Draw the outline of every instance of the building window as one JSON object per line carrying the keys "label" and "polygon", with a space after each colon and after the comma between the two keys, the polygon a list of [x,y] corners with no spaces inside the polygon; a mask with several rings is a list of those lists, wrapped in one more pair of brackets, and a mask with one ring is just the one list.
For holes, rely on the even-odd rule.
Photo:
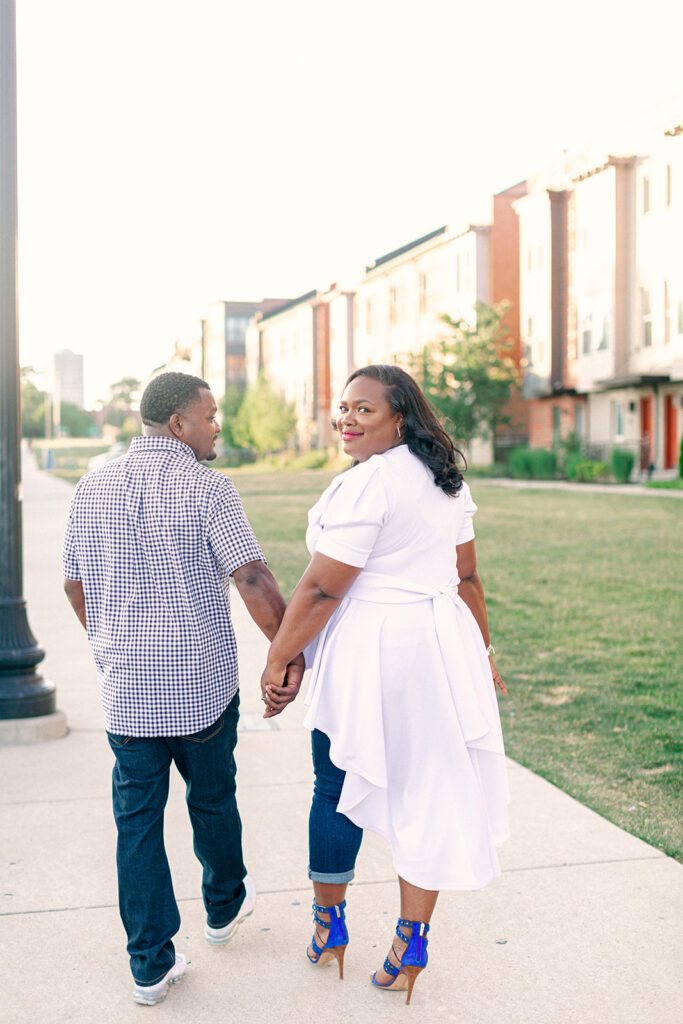
{"label": "building window", "polygon": [[420,314],[426,314],[428,306],[427,275],[426,273],[420,273],[419,278],[419,308]]}
{"label": "building window", "polygon": [[609,349],[611,330],[610,316],[603,317],[602,326],[602,330],[598,347],[599,352],[600,351]]}
{"label": "building window", "polygon": [[589,316],[584,319],[582,331],[582,355],[589,355],[592,349],[592,316]]}
{"label": "building window", "polygon": [[649,291],[645,288],[641,288],[641,305],[642,327],[642,338],[644,347],[650,347],[652,344],[652,319],[650,297]]}
{"label": "building window", "polygon": [[624,412],[622,403],[617,403],[615,411],[615,432],[617,438],[621,438],[624,436],[623,425],[623,414]]}
{"label": "building window", "polygon": [[533,318],[528,316],[527,327],[527,336],[530,340],[533,336]]}
{"label": "building window", "polygon": [[390,324],[393,325],[397,322],[397,289],[391,286],[389,295],[390,313]]}
{"label": "building window", "polygon": [[583,438],[583,404],[577,403],[574,410],[574,430],[577,438],[581,441]]}
{"label": "building window", "polygon": [[677,313],[677,333],[682,336],[683,332],[683,300],[678,302]]}
{"label": "building window", "polygon": [[560,428],[561,420],[561,410],[558,404],[553,407],[553,426],[552,430],[553,434],[553,444],[557,443],[560,438],[561,426]]}
{"label": "building window", "polygon": [[390,321],[391,325],[398,325],[405,322],[409,315],[407,303],[407,292],[405,287],[391,287],[389,296],[390,300]]}
{"label": "building window", "polygon": [[672,172],[671,165],[667,165],[666,168],[665,184],[666,196],[666,206],[668,209],[671,205],[672,189]]}
{"label": "building window", "polygon": [[643,213],[645,214],[649,212],[651,208],[650,183],[650,179],[647,177],[643,177],[642,202],[643,200]]}
{"label": "building window", "polygon": [[372,300],[367,298],[365,305],[365,331],[366,335],[372,335],[373,321]]}
{"label": "building window", "polygon": [[669,286],[667,281],[664,281],[664,341],[667,345],[671,340],[671,310]]}

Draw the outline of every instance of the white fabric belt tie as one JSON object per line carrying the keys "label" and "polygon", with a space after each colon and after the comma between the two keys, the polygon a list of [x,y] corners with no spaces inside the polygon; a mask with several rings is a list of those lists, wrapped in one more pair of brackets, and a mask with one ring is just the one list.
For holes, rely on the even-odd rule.
{"label": "white fabric belt tie", "polygon": [[477,626],[475,633],[478,639],[475,650],[464,651],[458,641],[462,634],[457,621],[459,614],[473,615],[458,593],[459,577],[454,577],[443,587],[433,588],[401,578],[383,574],[363,571],[346,594],[347,599],[375,602],[386,604],[404,604],[433,600],[434,625],[441,650],[447,675],[450,667],[458,666],[458,687],[450,686],[465,741],[470,742],[481,738],[489,732],[488,717],[480,705],[480,700],[472,673],[468,669],[468,658],[479,658],[486,673],[490,674],[490,667],[483,640]]}
{"label": "white fabric belt tie", "polygon": [[413,581],[385,574],[363,571],[352,585],[346,596],[350,598],[381,603],[399,604],[416,602],[431,599],[445,598],[451,603],[457,598],[459,579],[456,575],[446,586],[434,589]]}

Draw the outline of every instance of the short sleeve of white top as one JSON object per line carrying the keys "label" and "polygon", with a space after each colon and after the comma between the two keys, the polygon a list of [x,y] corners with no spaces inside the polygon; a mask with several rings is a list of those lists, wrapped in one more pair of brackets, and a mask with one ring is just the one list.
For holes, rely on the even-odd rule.
{"label": "short sleeve of white top", "polygon": [[[410,516],[415,522],[415,529],[420,530],[410,489],[403,495],[401,489],[403,481],[392,472],[382,457],[375,457],[342,474],[333,481],[309,513],[308,547],[311,552],[316,551],[343,563],[363,568],[370,558],[381,530],[396,515],[400,517]],[[450,506],[460,519],[456,536],[456,546],[474,539],[473,517],[477,509],[467,484],[463,483],[456,505]],[[443,502],[444,496],[434,485],[433,480],[426,491]]]}
{"label": "short sleeve of white top", "polygon": [[365,566],[375,544],[378,535],[390,512],[390,504],[385,483],[376,461],[372,466],[369,462],[357,466],[336,478],[311,511],[309,518],[312,527],[319,514],[318,524],[322,531],[315,545],[315,550],[338,561],[361,568]]}
{"label": "short sleeve of white top", "polygon": [[473,518],[478,509],[471,495],[470,489],[467,483],[463,481],[461,492],[461,497],[463,501],[463,518],[457,540],[457,546],[473,540],[475,536]]}

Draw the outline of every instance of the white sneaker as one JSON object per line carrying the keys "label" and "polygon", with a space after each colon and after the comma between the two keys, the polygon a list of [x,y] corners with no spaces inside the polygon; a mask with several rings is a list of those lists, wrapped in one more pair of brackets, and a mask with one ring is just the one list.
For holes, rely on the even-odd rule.
{"label": "white sneaker", "polygon": [[247,875],[244,879],[246,894],[237,916],[224,926],[220,928],[213,928],[207,923],[205,927],[205,938],[208,943],[217,945],[226,944],[230,942],[241,922],[253,912],[256,899],[255,883],[251,877]]}
{"label": "white sneaker", "polygon": [[143,1005],[154,1005],[164,1000],[168,993],[169,986],[180,981],[185,971],[186,965],[185,957],[181,953],[176,953],[174,966],[169,970],[162,980],[152,985],[141,985],[135,983],[133,997],[136,1003]]}

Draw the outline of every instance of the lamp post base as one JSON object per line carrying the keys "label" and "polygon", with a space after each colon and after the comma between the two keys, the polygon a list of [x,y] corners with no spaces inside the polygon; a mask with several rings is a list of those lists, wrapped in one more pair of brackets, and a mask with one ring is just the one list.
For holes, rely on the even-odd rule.
{"label": "lamp post base", "polygon": [[22,597],[1,597],[0,602],[0,720],[28,718],[48,715],[56,711],[56,694],[54,685],[40,675],[36,668],[45,655],[36,640],[29,626],[26,614],[26,603]]}
{"label": "lamp post base", "polygon": [[32,744],[64,737],[68,731],[67,720],[64,713],[58,710],[50,714],[25,718],[0,720],[0,747]]}

